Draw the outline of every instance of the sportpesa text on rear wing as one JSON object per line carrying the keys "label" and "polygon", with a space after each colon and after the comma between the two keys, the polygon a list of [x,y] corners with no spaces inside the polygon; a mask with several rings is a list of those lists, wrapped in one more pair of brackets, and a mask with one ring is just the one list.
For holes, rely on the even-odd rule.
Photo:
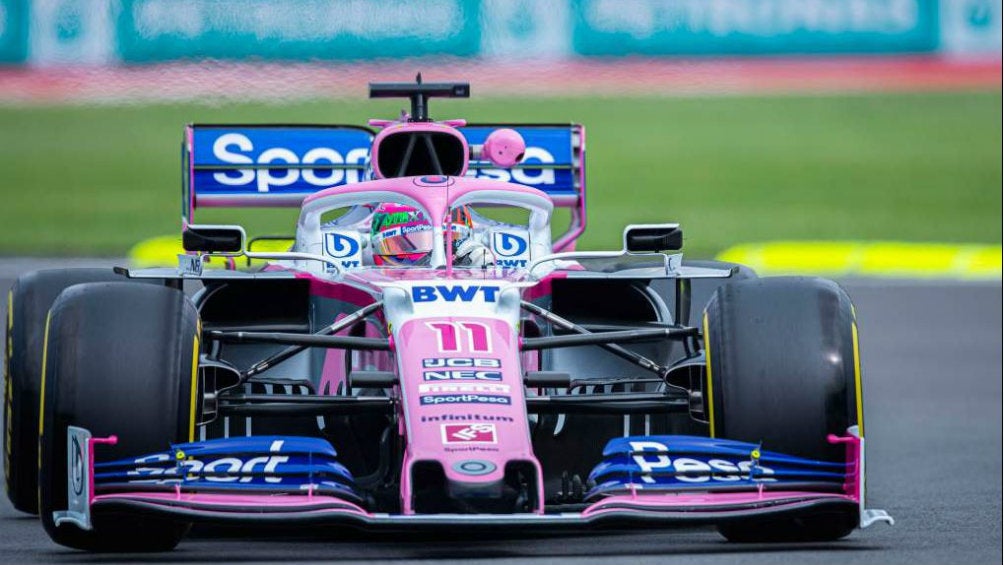
{"label": "sportpesa text on rear wing", "polygon": [[[371,178],[369,162],[375,131],[364,127],[339,125],[213,125],[187,125],[182,149],[183,177],[182,227],[194,222],[195,209],[215,207],[298,207],[305,197],[322,189],[365,181]],[[486,161],[471,160],[466,176],[489,178],[531,186],[547,193],[557,206],[571,210],[570,226],[554,243],[554,251],[571,250],[575,240],[585,228],[585,130],[578,124],[473,124],[458,128],[471,146],[481,145],[490,132],[502,126],[519,131],[527,144],[523,162],[504,170]]]}

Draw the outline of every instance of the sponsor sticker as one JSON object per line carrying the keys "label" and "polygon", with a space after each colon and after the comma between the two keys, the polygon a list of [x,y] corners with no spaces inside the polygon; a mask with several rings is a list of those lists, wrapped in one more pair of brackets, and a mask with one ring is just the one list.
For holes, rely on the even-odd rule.
{"label": "sponsor sticker", "polygon": [[80,444],[79,438],[73,434],[70,455],[71,464],[70,467],[70,481],[72,490],[75,495],[79,496],[83,493],[86,464],[84,460],[84,452]]}
{"label": "sponsor sticker", "polygon": [[503,384],[476,382],[446,382],[444,383],[423,383],[418,385],[418,393],[423,394],[468,394],[472,393],[491,394],[509,394],[511,389],[509,385]]}
{"label": "sponsor sticker", "polygon": [[423,405],[462,404],[482,404],[511,405],[510,397],[500,395],[470,394],[433,395],[421,396],[419,402]]}
{"label": "sponsor sticker", "polygon": [[474,380],[481,381],[503,381],[503,376],[501,371],[487,371],[463,369],[465,370],[453,370],[425,371],[423,374],[423,380],[428,381]]}
{"label": "sponsor sticker", "polygon": [[483,444],[497,444],[497,435],[495,425],[490,423],[474,423],[470,424],[441,424],[442,441],[445,445],[482,443]]}
{"label": "sponsor sticker", "polygon": [[501,362],[499,359],[487,358],[427,358],[422,360],[422,364],[423,368],[501,368]]}
{"label": "sponsor sticker", "polygon": [[439,285],[433,286],[417,285],[412,287],[412,296],[413,302],[434,302],[438,301],[455,302],[473,302],[478,299],[490,303],[496,302],[497,295],[501,288],[497,286],[477,285]]}
{"label": "sponsor sticker", "polygon": [[[675,473],[674,478],[678,481],[691,483],[720,482],[729,482],[742,480],[738,473],[749,475],[754,464],[753,461],[735,461],[719,458],[671,457],[664,453],[669,449],[664,444],[652,441],[630,441],[633,454],[632,459],[642,472],[641,480],[646,483],[655,483],[656,479],[650,473]],[[773,475],[774,471],[768,467],[758,466],[761,475]],[[758,478],[763,481],[773,481],[777,479],[762,476]]]}

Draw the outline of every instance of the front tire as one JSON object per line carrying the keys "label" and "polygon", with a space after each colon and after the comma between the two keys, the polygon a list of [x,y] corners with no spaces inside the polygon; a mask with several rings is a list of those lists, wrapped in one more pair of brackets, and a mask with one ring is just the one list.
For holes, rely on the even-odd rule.
{"label": "front tire", "polygon": [[42,355],[44,332],[48,312],[55,299],[67,287],[82,283],[127,280],[110,269],[81,268],[77,269],[56,269],[36,271],[19,277],[8,293],[8,315],[4,365],[6,373],[4,397],[4,454],[5,484],[8,498],[17,510],[31,514],[38,514],[38,435]]}
{"label": "front tire", "polygon": [[[845,447],[827,443],[827,434],[844,435],[850,425],[862,426],[861,418],[859,361],[856,324],[850,299],[834,282],[816,278],[779,277],[747,280],[719,287],[706,308],[704,322],[710,401],[711,436],[763,444],[764,449],[816,460],[844,462]],[[858,525],[857,512],[837,512],[769,522],[739,521],[719,526],[719,531],[731,541],[827,541],[845,537]]]}
{"label": "front tire", "polygon": [[51,310],[45,350],[39,483],[41,521],[54,542],[73,548],[97,551],[157,551],[173,549],[187,531],[189,525],[141,515],[92,513],[93,530],[87,532],[71,524],[55,525],[52,512],[67,509],[67,426],[87,428],[95,437],[118,435],[118,445],[97,447],[94,461],[108,461],[165,450],[173,443],[192,441],[195,429],[196,373],[199,350],[199,320],[197,310],[181,291],[164,287],[123,283],[95,283],[71,287],[61,294]]}

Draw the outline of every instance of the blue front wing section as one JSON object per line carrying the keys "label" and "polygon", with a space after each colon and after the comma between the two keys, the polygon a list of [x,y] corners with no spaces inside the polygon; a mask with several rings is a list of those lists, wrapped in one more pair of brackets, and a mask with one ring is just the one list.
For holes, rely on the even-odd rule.
{"label": "blue front wing section", "polygon": [[759,445],[729,440],[689,436],[631,436],[611,440],[604,449],[602,462],[593,469],[589,477],[596,485],[587,494],[587,500],[611,494],[621,494],[627,491],[740,490],[744,488],[781,487],[841,491],[852,469],[850,464],[811,460],[768,451],[762,451]]}
{"label": "blue front wing section", "polygon": [[235,490],[281,492],[312,491],[358,500],[353,476],[337,459],[337,453],[327,441],[317,438],[282,436],[256,436],[212,440],[172,445],[170,450],[139,457],[95,464],[94,471],[95,488],[99,491],[134,489],[138,487],[154,489],[181,487],[186,490]]}

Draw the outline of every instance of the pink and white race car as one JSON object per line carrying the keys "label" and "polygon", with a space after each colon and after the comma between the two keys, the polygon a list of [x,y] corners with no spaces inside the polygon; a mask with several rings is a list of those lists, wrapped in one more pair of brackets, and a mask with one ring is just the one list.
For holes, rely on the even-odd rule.
{"label": "pink and white race car", "polygon": [[[741,265],[681,259],[682,233],[677,224],[626,226],[621,251],[577,252],[574,243],[585,227],[585,131],[581,125],[467,124],[462,120],[430,121],[427,108],[431,96],[468,97],[465,83],[426,84],[372,84],[370,95],[410,97],[411,112],[370,126],[193,125],[186,128],[183,149],[183,242],[178,269],[41,271],[20,278],[11,292],[8,326],[5,457],[8,495],[19,510],[37,513],[53,541],[88,550],[171,549],[194,523],[337,524],[365,529],[514,526],[563,530],[625,525],[714,525],[730,541],[834,540],[877,521],[893,522],[882,510],[865,510],[864,434],[857,329],[852,304],[836,283],[816,278],[760,278]],[[248,239],[240,226],[195,224],[199,207],[300,206],[299,221],[287,251],[261,250],[269,238]],[[568,209],[569,227],[552,238],[554,208]]]}

